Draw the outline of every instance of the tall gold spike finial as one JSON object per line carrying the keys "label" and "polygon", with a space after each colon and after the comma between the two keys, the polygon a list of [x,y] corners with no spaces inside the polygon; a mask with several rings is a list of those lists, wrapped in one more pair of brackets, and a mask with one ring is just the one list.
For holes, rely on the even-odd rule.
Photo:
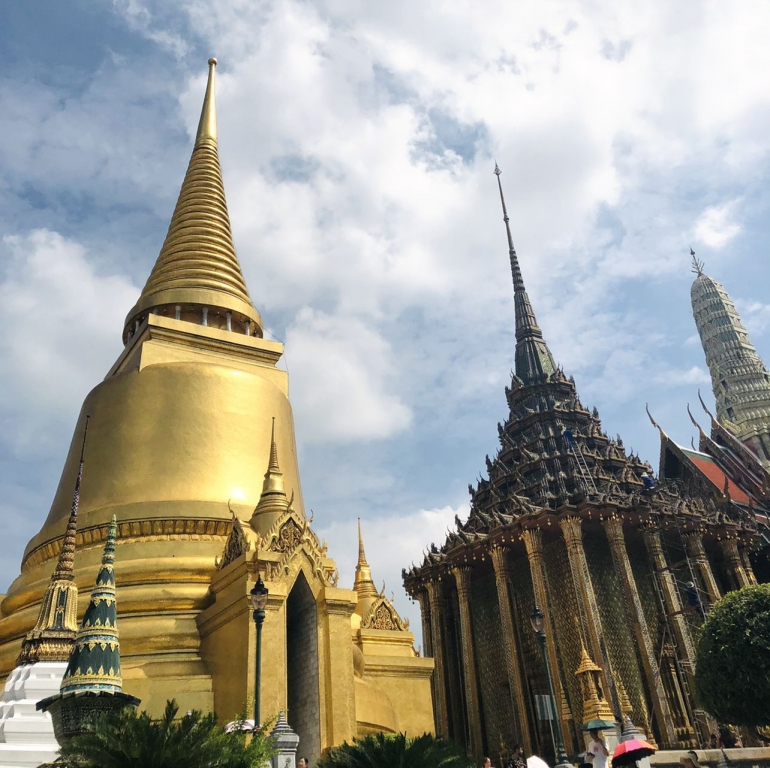
{"label": "tall gold spike finial", "polygon": [[216,143],[217,137],[216,101],[215,84],[215,72],[217,61],[214,57],[208,60],[209,69],[208,80],[196,137],[195,146],[199,146],[204,140],[210,140]]}
{"label": "tall gold spike finial", "polygon": [[361,525],[361,520],[359,516],[358,521],[358,547],[359,545],[358,564],[360,566],[368,566],[366,558],[363,539]]}
{"label": "tall gold spike finial", "polygon": [[280,473],[280,468],[278,463],[277,446],[275,439],[275,417],[272,417],[271,440],[270,456],[268,469],[268,473]]}

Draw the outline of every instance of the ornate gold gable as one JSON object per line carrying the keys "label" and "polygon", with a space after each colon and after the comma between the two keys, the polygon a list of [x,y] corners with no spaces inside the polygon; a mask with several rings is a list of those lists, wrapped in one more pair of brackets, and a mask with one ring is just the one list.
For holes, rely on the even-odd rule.
{"label": "ornate gold gable", "polygon": [[366,629],[371,629],[397,631],[409,631],[409,620],[402,620],[395,608],[392,604],[384,595],[380,595],[372,605],[368,612],[363,618],[361,624],[361,628]]}
{"label": "ornate gold gable", "polygon": [[336,587],[338,582],[339,574],[332,561],[328,561],[326,543],[322,544],[310,527],[310,522],[301,514],[289,506],[273,525],[266,535],[262,536],[234,514],[231,531],[225,544],[222,557],[218,564],[220,570],[228,566],[241,556],[253,551],[259,553],[272,553],[280,556],[277,561],[274,557],[260,558],[266,580],[276,580],[289,574],[292,559],[303,552],[311,564],[313,573],[326,585]]}

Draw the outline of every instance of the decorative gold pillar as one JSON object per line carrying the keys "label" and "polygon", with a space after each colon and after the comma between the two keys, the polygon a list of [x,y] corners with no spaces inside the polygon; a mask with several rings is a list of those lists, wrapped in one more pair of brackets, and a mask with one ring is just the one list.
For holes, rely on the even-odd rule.
{"label": "decorative gold pillar", "polygon": [[430,627],[431,643],[434,661],[434,707],[436,735],[445,738],[449,738],[446,678],[447,673],[446,654],[441,631],[441,615],[442,611],[441,598],[441,582],[432,579],[425,583],[429,601]]}
{"label": "decorative gold pillar", "polygon": [[744,570],[749,580],[750,584],[754,585],[758,584],[750,559],[749,547],[745,546],[738,549],[743,562]]}
{"label": "decorative gold pillar", "polygon": [[587,636],[590,654],[602,668],[604,689],[610,692],[610,700],[615,712],[618,708],[617,693],[609,683],[610,670],[605,667],[608,662],[601,640],[601,626],[598,607],[589,571],[582,538],[582,521],[579,517],[570,516],[560,519],[560,524],[566,544],[569,563],[576,594],[582,626]]}
{"label": "decorative gold pillar", "polygon": [[546,588],[545,567],[542,542],[542,530],[535,528],[524,528],[521,533],[526,549],[529,562],[534,595],[536,605],[541,609],[545,617],[546,635],[546,650],[551,668],[556,701],[554,705],[557,709],[566,751],[570,753],[575,751],[573,732],[568,709],[563,705],[566,700],[566,693],[563,688],[557,651],[554,627],[550,616],[549,601]]}
{"label": "decorative gold pillar", "polygon": [[657,661],[653,645],[628,556],[624,535],[622,518],[616,515],[603,519],[603,522],[615,568],[619,577],[626,604],[626,612],[633,628],[638,650],[652,700],[652,706],[657,718],[659,730],[665,746],[672,747],[677,746],[677,737],[674,729],[672,716]]}
{"label": "decorative gold pillar", "polygon": [[458,566],[453,568],[458,594],[461,642],[461,653],[464,675],[467,718],[470,730],[471,746],[470,753],[479,758],[483,750],[483,741],[481,723],[481,715],[475,659],[475,646],[473,636],[470,601],[471,597],[470,587],[472,568],[468,566]]}
{"label": "decorative gold pillar", "polygon": [[701,531],[696,530],[685,534],[683,536],[688,557],[693,561],[701,579],[702,585],[711,605],[721,598],[721,593],[716,581],[705,551],[703,544]]}
{"label": "decorative gold pillar", "polygon": [[688,709],[676,669],[675,651],[671,643],[666,643],[661,653],[661,673],[670,703],[676,732],[681,747],[696,748],[698,743],[694,729],[691,723]]}
{"label": "decorative gold pillar", "polygon": [[662,594],[666,612],[680,653],[680,663],[685,663],[688,680],[688,685],[693,691],[694,679],[695,649],[686,620],[674,576],[670,570],[663,551],[660,531],[653,528],[645,528],[642,533],[649,557],[655,571]]}
{"label": "decorative gold pillar", "polygon": [[744,563],[738,548],[738,540],[736,536],[728,534],[720,540],[720,545],[724,556],[727,569],[737,588],[748,586],[751,582],[744,568]]}
{"label": "decorative gold pillar", "polygon": [[513,722],[516,734],[523,746],[526,754],[533,754],[532,743],[528,725],[524,688],[519,663],[519,655],[516,640],[516,630],[511,609],[510,588],[512,577],[504,547],[492,546],[490,552],[495,574],[502,630],[503,643],[509,682]]}
{"label": "decorative gold pillar", "polygon": [[422,589],[417,592],[416,596],[420,607],[422,634],[422,657],[433,657],[431,637],[431,618],[430,603],[428,597],[427,589]]}
{"label": "decorative gold pillar", "polygon": [[[643,529],[643,538],[662,596],[667,620],[675,642],[675,652],[678,658],[679,665],[685,677],[687,688],[690,692],[694,692],[695,648],[674,576],[669,567],[663,549],[660,530],[648,527]],[[695,704],[688,701],[683,710],[691,720],[689,708]],[[693,729],[698,727],[697,721],[691,721],[688,726]],[[702,733],[701,737],[708,737],[708,733]],[[676,671],[671,672],[676,678]],[[678,686],[677,679],[673,683]]]}

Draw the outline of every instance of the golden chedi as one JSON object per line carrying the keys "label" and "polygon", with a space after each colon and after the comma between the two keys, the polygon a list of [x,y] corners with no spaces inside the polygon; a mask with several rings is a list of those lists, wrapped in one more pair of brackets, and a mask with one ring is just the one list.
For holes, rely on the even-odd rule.
{"label": "golden chedi", "polygon": [[[49,516],[24,553],[21,570],[0,607],[0,675],[13,670],[24,635],[33,627],[64,537],[86,419],[90,415],[87,471],[80,502],[76,583],[87,586],[97,568],[112,515],[118,519],[121,567],[118,581],[124,685],[150,712],[159,713],[167,699],[177,698],[181,709],[215,709],[223,719],[237,714],[253,691],[254,630],[247,597],[260,568],[271,594],[264,630],[263,712],[276,714],[288,705],[289,721],[303,739],[302,750],[312,757],[325,747],[356,735],[359,729],[356,679],[377,680],[388,722],[365,722],[365,728],[423,730],[432,728],[430,684],[433,660],[417,658],[412,649],[413,637],[384,598],[394,618],[387,629],[362,627],[358,592],[337,586],[337,569],[305,519],[286,371],[276,368],[284,345],[262,338],[262,321],[250,298],[234,248],[218,155],[214,84],[216,62],[212,58],[202,113],[192,154],[164,244],[140,298],[127,315],[123,336],[125,347],[106,377],[85,399]],[[354,668],[353,643],[367,661]],[[407,679],[403,692],[390,681]]]}

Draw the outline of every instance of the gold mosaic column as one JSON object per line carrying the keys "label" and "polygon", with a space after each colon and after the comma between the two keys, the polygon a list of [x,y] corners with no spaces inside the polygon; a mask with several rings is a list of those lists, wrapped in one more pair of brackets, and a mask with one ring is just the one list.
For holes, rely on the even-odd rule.
{"label": "gold mosaic column", "polygon": [[545,617],[546,635],[546,649],[552,674],[556,701],[553,705],[557,708],[566,750],[570,752],[575,751],[573,747],[572,727],[568,717],[567,708],[563,705],[566,701],[566,694],[563,690],[558,657],[555,641],[555,634],[550,614],[545,575],[545,567],[542,540],[542,530],[533,528],[522,529],[522,536],[526,549],[529,562],[534,595],[536,605],[541,609]]}
{"label": "gold mosaic column", "polygon": [[431,613],[427,590],[422,589],[418,591],[416,596],[420,607],[421,620],[423,645],[422,653],[423,657],[432,657],[433,653],[432,649],[431,634]]}
{"label": "gold mosaic column", "polygon": [[610,670],[606,669],[606,661],[601,642],[601,627],[598,606],[589,571],[582,539],[582,521],[579,517],[570,516],[560,519],[560,524],[566,544],[569,563],[575,589],[578,599],[578,607],[582,624],[586,632],[591,655],[602,668],[602,682],[605,690],[611,693],[610,700],[615,711],[618,707],[617,693],[609,683],[609,674]]}
{"label": "gold mosaic column", "polygon": [[750,584],[756,585],[758,583],[755,575],[753,569],[750,559],[749,551],[748,547],[741,547],[739,550],[743,563],[744,569],[749,580]]}
{"label": "gold mosaic column", "polygon": [[660,530],[648,528],[643,531],[643,536],[649,557],[656,575],[662,592],[665,608],[680,654],[680,660],[684,663],[690,689],[694,690],[694,677],[695,649],[683,611],[683,607],[673,574],[669,568],[663,551]]}
{"label": "gold mosaic column", "polygon": [[744,563],[738,548],[738,541],[736,536],[728,534],[725,538],[720,539],[720,544],[725,560],[728,572],[735,583],[738,589],[752,584],[744,568]]}
{"label": "gold mosaic column", "polygon": [[503,641],[509,684],[514,728],[527,754],[531,754],[533,750],[527,721],[523,682],[519,665],[519,656],[516,641],[516,629],[511,609],[510,588],[512,577],[506,556],[506,550],[499,546],[493,546],[490,551],[495,574],[502,630]]}
{"label": "gold mosaic column", "polygon": [[673,724],[673,719],[655,655],[655,651],[641,603],[638,591],[627,552],[623,529],[623,521],[621,517],[614,515],[603,520],[604,526],[616,571],[619,577],[626,604],[626,611],[633,627],[637,645],[651,696],[653,709],[656,715],[660,732],[665,746],[676,747],[677,739]]}
{"label": "gold mosaic column", "polygon": [[683,535],[688,556],[693,560],[701,579],[702,584],[711,605],[721,598],[721,594],[706,554],[702,539],[702,533],[699,531],[693,531]]}
{"label": "gold mosaic column", "polygon": [[481,726],[481,717],[475,661],[475,652],[470,605],[470,584],[472,569],[468,566],[453,567],[457,588],[459,607],[461,642],[461,651],[464,674],[466,700],[467,718],[470,729],[471,743],[471,753],[478,757],[483,750],[483,742]]}
{"label": "gold mosaic column", "polygon": [[434,671],[434,706],[436,734],[441,737],[448,738],[449,734],[447,706],[446,679],[447,670],[445,660],[445,651],[441,631],[441,585],[439,581],[431,580],[426,583],[430,610],[430,630],[431,644],[435,666]]}

